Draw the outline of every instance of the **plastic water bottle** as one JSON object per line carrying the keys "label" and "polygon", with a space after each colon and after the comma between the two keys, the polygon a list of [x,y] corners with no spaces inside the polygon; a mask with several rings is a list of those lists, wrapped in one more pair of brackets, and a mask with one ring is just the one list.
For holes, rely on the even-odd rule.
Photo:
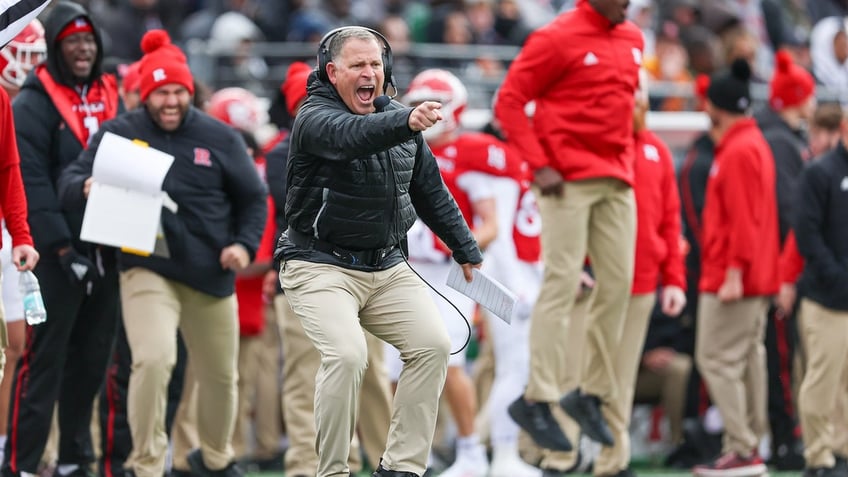
{"label": "plastic water bottle", "polygon": [[46,321],[46,310],[43,301],[38,280],[34,273],[30,269],[19,273],[19,288],[22,295],[23,302],[24,314],[27,324],[32,325],[36,325]]}

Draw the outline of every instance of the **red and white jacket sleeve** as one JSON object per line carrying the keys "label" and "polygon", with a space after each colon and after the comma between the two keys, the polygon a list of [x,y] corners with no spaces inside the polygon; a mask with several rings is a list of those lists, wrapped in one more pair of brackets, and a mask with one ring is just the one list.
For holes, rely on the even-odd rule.
{"label": "red and white jacket sleeve", "polygon": [[12,238],[13,246],[24,245],[34,245],[27,220],[27,203],[20,168],[20,161],[10,100],[5,90],[0,87],[0,208],[8,230]]}
{"label": "red and white jacket sleeve", "polygon": [[533,170],[549,165],[550,161],[540,143],[525,112],[526,105],[538,97],[563,75],[567,74],[559,50],[547,32],[537,31],[529,36],[517,57],[511,65],[502,84],[494,105],[494,113],[509,143]]}

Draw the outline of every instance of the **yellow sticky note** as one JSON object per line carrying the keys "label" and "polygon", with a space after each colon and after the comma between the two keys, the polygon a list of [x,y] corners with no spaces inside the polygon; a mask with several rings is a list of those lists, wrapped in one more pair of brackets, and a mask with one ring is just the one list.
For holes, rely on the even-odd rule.
{"label": "yellow sticky note", "polygon": [[146,257],[151,256],[151,253],[144,251],[128,247],[121,247],[121,251],[125,253],[141,256]]}

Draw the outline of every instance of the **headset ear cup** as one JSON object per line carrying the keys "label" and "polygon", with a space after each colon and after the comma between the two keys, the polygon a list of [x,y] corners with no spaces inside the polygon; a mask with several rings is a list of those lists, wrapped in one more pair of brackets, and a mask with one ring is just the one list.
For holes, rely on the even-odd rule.
{"label": "headset ear cup", "polygon": [[[326,69],[330,60],[329,55],[330,42],[335,35],[340,32],[351,27],[342,27],[332,30],[323,36],[319,44],[317,56],[318,72],[318,77],[321,81],[328,82],[329,80]],[[393,56],[390,44],[385,36],[379,32],[369,28],[365,28],[380,40],[384,46],[383,59],[384,80],[383,93],[385,94],[390,84],[397,92],[397,86],[392,75],[392,70]]]}

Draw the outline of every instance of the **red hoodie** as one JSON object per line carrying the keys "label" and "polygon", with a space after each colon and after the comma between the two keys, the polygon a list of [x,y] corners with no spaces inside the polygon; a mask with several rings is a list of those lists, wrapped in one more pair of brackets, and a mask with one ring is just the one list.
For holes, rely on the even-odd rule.
{"label": "red hoodie", "polygon": [[5,89],[0,88],[0,209],[0,213],[12,238],[13,246],[24,245],[34,245],[27,220],[27,203],[20,168],[20,160],[17,145],[10,99]]}
{"label": "red hoodie", "polygon": [[[550,23],[530,35],[521,51],[511,65],[497,97],[494,112],[508,140],[534,171],[546,165],[555,168],[569,181],[609,176],[633,185],[633,138],[632,115],[643,46],[641,31],[629,21],[614,26],[585,0],[581,0],[575,9],[560,15]],[[525,115],[525,105],[535,100],[535,111],[532,121]]]}
{"label": "red hoodie", "polygon": [[744,297],[774,295],[779,289],[778,261],[779,255],[779,240],[774,161],[771,152],[754,119],[746,117],[733,125],[718,145],[708,181],[703,214],[703,235],[702,268],[699,288],[701,292],[716,293],[725,280],[727,269],[732,267],[742,269]]}
{"label": "red hoodie", "polygon": [[633,294],[655,293],[660,279],[663,285],[673,285],[685,290],[686,284],[684,257],[681,248],[681,209],[672,156],[667,146],[652,132],[645,130],[635,134],[635,185],[634,189],[637,207],[637,227],[635,267],[632,290]]}

